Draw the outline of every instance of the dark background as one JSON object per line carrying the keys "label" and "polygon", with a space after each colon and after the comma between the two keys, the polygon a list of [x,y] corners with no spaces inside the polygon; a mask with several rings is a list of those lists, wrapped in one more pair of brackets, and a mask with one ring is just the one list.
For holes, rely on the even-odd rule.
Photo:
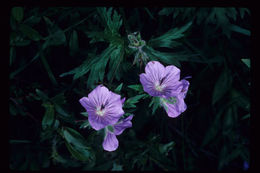
{"label": "dark background", "polygon": [[[9,144],[10,148],[9,167],[14,170],[46,170],[50,169],[61,170],[73,169],[78,170],[247,170],[250,164],[249,140],[250,114],[250,89],[251,85],[250,70],[251,46],[251,11],[246,8],[211,8],[111,8],[111,15],[108,8],[59,7],[43,8],[22,6],[12,8],[10,12],[10,70],[9,111],[10,115],[9,124]],[[117,137],[119,141],[119,148],[113,152],[107,152],[102,149],[103,131],[97,132],[89,126],[85,128],[87,118],[80,113],[85,112],[78,100],[86,95],[101,82],[113,92],[123,82],[122,89],[117,92],[127,99],[140,95],[142,91],[130,89],[129,85],[140,84],[138,75],[144,71],[144,65],[137,64],[132,65],[134,58],[135,52],[128,47],[127,35],[136,31],[140,31],[141,37],[153,51],[149,52],[148,48],[144,48],[151,60],[157,60],[165,65],[175,65],[181,69],[181,78],[191,75],[189,90],[186,97],[187,110],[176,118],[169,118],[163,108],[155,109],[153,114],[153,106],[149,106],[152,98],[148,97],[138,99],[134,102],[128,101],[133,105],[124,109],[128,113],[134,113],[133,127],[125,130],[123,134]],[[118,54],[105,56],[101,55],[113,44],[117,45],[119,50],[124,52],[122,57]],[[165,34],[173,28],[177,38],[171,38],[171,33],[162,39],[153,42],[152,39]],[[122,23],[118,29],[108,29],[111,24],[120,23],[120,19]],[[193,22],[187,29],[183,29],[189,22]],[[72,137],[65,137],[64,133],[70,133]],[[104,60],[109,56],[109,61]],[[118,20],[115,13],[120,17]],[[164,44],[169,46],[160,47]]]}

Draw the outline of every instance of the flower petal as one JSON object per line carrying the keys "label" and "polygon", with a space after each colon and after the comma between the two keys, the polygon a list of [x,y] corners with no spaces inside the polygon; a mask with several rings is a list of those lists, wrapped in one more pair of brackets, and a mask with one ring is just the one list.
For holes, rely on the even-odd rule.
{"label": "flower petal", "polygon": [[100,105],[105,104],[110,96],[110,92],[105,86],[101,85],[98,86],[90,93],[88,95],[89,100],[97,107],[102,106]]}
{"label": "flower petal", "polygon": [[146,65],[145,70],[145,74],[146,72],[147,76],[150,80],[156,82],[154,81],[158,81],[159,82],[162,78],[164,75],[165,68],[160,62],[156,61],[151,61]]}
{"label": "flower petal", "polygon": [[188,81],[184,79],[180,81],[182,84],[182,89],[181,94],[183,98],[185,98],[190,84],[189,81]]}
{"label": "flower petal", "polygon": [[177,96],[176,99],[177,100],[176,103],[172,104],[168,103],[164,103],[164,108],[166,111],[169,117],[175,118],[177,117],[186,110],[187,107],[185,103],[183,98],[179,96]]}
{"label": "flower petal", "polygon": [[109,124],[115,124],[124,113],[123,109],[122,108],[122,103],[121,96],[112,92],[110,92],[110,98],[108,100],[107,104],[105,106],[104,111],[105,109],[105,114],[103,118],[104,118],[105,121],[109,122]]}
{"label": "flower petal", "polygon": [[181,91],[181,88],[179,88],[181,84],[179,80],[180,78],[180,68],[179,70],[176,66],[170,65],[165,68],[165,71],[162,84],[163,85],[166,87],[163,90],[163,94],[167,96],[169,96],[174,93],[177,93]]}
{"label": "flower petal", "polygon": [[106,135],[103,142],[102,147],[103,145],[104,150],[109,151],[114,151],[118,148],[119,144],[118,139],[117,141],[116,135],[108,131],[106,131]]}
{"label": "flower petal", "polygon": [[131,121],[133,117],[133,115],[131,115],[129,116],[118,123],[114,125],[114,133],[115,135],[119,135],[122,134],[123,131],[127,128],[132,127],[132,123]]}
{"label": "flower petal", "polygon": [[156,90],[155,91],[155,86],[154,81],[151,81],[153,80],[149,78],[147,74],[143,73],[140,76],[140,81],[143,87],[144,91],[148,93],[149,95],[154,96],[161,96],[162,94],[162,93]]}
{"label": "flower petal", "polygon": [[104,118],[104,117],[99,116],[94,113],[95,114],[89,114],[88,112],[89,116],[88,114],[88,119],[89,123],[93,129],[97,130],[97,131],[106,127],[106,126],[111,124],[109,120],[105,119]]}

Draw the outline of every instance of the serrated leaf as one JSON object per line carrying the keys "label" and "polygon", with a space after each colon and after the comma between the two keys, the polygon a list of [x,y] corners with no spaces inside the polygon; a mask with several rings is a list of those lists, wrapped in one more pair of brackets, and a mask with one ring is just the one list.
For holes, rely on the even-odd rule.
{"label": "serrated leaf", "polygon": [[24,12],[23,8],[21,7],[13,7],[11,11],[12,15],[16,21],[17,20],[19,22],[21,22],[23,20]]}
{"label": "serrated leaf", "polygon": [[213,91],[212,100],[212,104],[214,104],[222,98],[230,88],[232,83],[232,77],[230,71],[227,69],[225,69],[220,75],[216,83]]}
{"label": "serrated leaf", "polygon": [[24,24],[21,24],[19,28],[22,33],[29,38],[34,41],[38,41],[42,39],[42,36],[38,33],[39,32],[29,26]]}
{"label": "serrated leaf", "polygon": [[96,62],[91,66],[91,70],[89,75],[88,78],[87,85],[91,87],[91,88],[95,87],[93,85],[94,83],[99,81],[103,81],[104,77],[105,69],[111,53],[112,52],[115,50],[116,46],[110,44],[108,48],[106,49],[97,57],[95,59]]}
{"label": "serrated leaf", "polygon": [[[120,28],[122,24],[122,20],[120,15],[118,14],[116,10],[113,10],[113,8],[107,8],[109,9],[103,8],[99,8],[101,7],[97,8],[97,12],[98,12],[102,20],[103,25],[108,28],[111,33],[114,34],[118,33],[119,29]],[[112,13],[112,9],[113,11],[113,16]]]}
{"label": "serrated leaf", "polygon": [[178,28],[174,28],[170,30],[164,34],[156,38],[151,39],[148,43],[150,46],[155,47],[166,47],[170,48],[175,47],[181,45],[181,44],[175,41],[174,40],[182,38],[184,36],[184,32],[185,32],[189,29],[192,24],[192,22],[190,22],[185,25],[185,26]]}

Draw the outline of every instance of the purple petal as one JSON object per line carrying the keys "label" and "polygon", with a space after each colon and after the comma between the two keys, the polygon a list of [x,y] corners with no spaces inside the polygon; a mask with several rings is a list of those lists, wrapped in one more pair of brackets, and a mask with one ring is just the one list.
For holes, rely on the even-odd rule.
{"label": "purple petal", "polygon": [[123,108],[122,110],[122,105],[121,96],[112,92],[110,92],[110,98],[108,100],[107,104],[105,106],[105,112],[104,119],[111,124],[115,124],[124,113]]}
{"label": "purple petal", "polygon": [[121,99],[122,106],[124,103],[126,98],[124,97],[125,98]]}
{"label": "purple petal", "polygon": [[132,123],[131,121],[133,117],[133,115],[131,115],[129,116],[118,123],[114,125],[114,133],[115,135],[119,135],[122,134],[123,131],[127,128],[132,127]]}
{"label": "purple petal", "polygon": [[156,61],[151,61],[146,65],[145,70],[145,74],[146,72],[147,76],[150,80],[155,82],[156,81],[160,81],[164,75],[165,68],[160,62]]}
{"label": "purple petal", "polygon": [[143,73],[140,76],[140,81],[143,87],[144,91],[148,93],[149,95],[154,96],[161,96],[162,94],[163,93],[156,90],[155,89],[155,84],[154,84],[155,82],[150,79],[147,74]]}
{"label": "purple petal", "polygon": [[[83,107],[87,110],[89,122],[92,128],[96,129],[94,130],[99,130],[109,125],[115,124],[124,113],[123,109],[122,108],[122,103],[120,98],[121,96],[110,91],[105,87],[101,85],[98,85],[90,94],[89,92],[88,99],[86,96],[79,100]],[[96,111],[98,110],[96,109],[101,109],[101,105],[103,105],[103,107],[101,111],[105,111],[103,116],[97,115]]]}
{"label": "purple petal", "polygon": [[118,139],[117,141],[116,135],[108,131],[106,131],[106,135],[105,137],[102,145],[103,145],[104,150],[109,151],[114,151],[118,148],[119,144]]}
{"label": "purple petal", "polygon": [[181,79],[182,87],[181,95],[184,99],[185,98],[190,84],[189,81],[188,81],[184,79],[182,81]]}
{"label": "purple petal", "polygon": [[177,96],[176,99],[177,99],[176,103],[172,104],[168,103],[165,103],[167,108],[164,107],[164,108],[166,111],[169,117],[175,118],[177,117],[186,110],[187,107],[185,103],[183,98],[179,96]]}
{"label": "purple petal", "polygon": [[102,106],[100,105],[105,104],[110,96],[110,92],[105,86],[101,85],[98,86],[90,93],[88,95],[89,100],[94,104],[92,105],[98,106]]}
{"label": "purple petal", "polygon": [[104,128],[108,125],[111,125],[111,120],[109,119],[110,117],[105,119],[104,117],[99,116],[94,113],[95,114],[89,114],[88,112],[89,116],[88,114],[88,119],[89,123],[93,129],[97,130],[97,131]]}
{"label": "purple petal", "polygon": [[163,77],[165,68],[162,64],[157,61],[151,61],[146,65],[145,69],[145,73],[142,73],[140,76],[140,81],[142,84],[144,91],[148,93],[149,95],[154,96],[161,96],[162,94],[162,92],[155,89],[155,84],[160,82],[160,81]]}

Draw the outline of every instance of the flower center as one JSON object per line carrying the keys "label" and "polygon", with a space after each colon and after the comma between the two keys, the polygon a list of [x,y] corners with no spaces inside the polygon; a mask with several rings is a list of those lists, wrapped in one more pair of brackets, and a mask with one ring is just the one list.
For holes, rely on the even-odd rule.
{"label": "flower center", "polygon": [[160,85],[159,82],[156,82],[155,84],[155,88],[156,90],[161,92],[164,88],[165,86],[164,85]]}
{"label": "flower center", "polygon": [[105,112],[104,108],[103,110],[102,107],[98,107],[96,111],[96,114],[100,116],[104,116]]}

